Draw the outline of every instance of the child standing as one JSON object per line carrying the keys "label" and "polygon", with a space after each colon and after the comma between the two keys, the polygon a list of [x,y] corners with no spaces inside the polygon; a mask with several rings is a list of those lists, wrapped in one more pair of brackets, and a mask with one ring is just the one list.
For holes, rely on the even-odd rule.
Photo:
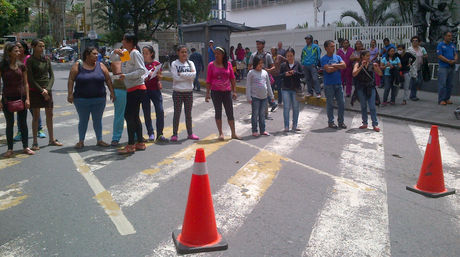
{"label": "child standing", "polygon": [[175,142],[179,139],[177,135],[182,107],[182,103],[184,105],[186,120],[186,126],[188,134],[188,139],[199,140],[199,137],[192,133],[192,117],[193,95],[193,82],[196,75],[196,71],[194,63],[188,59],[187,46],[179,46],[177,51],[179,58],[171,64],[171,71],[173,78],[173,101],[174,105],[173,128],[173,135],[169,141]]}
{"label": "child standing", "polygon": [[265,111],[267,107],[268,96],[274,103],[274,96],[271,87],[270,79],[269,74],[263,69],[264,61],[255,55],[252,64],[253,62],[253,69],[248,73],[246,87],[246,92],[247,100],[251,103],[252,111],[251,121],[252,123],[252,135],[255,137],[259,136],[257,125],[259,123],[260,131],[260,135],[270,136],[269,134],[265,129]]}

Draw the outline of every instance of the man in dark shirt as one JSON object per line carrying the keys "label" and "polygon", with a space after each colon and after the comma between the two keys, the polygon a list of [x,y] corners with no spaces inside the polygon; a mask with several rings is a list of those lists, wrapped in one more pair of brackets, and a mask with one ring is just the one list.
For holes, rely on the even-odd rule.
{"label": "man in dark shirt", "polygon": [[204,66],[203,59],[201,54],[197,52],[195,48],[191,48],[191,50],[192,54],[190,55],[189,60],[194,62],[193,63],[195,64],[196,72],[196,76],[194,82],[194,90],[199,91],[200,91],[200,86],[199,77],[202,70],[204,70]]}

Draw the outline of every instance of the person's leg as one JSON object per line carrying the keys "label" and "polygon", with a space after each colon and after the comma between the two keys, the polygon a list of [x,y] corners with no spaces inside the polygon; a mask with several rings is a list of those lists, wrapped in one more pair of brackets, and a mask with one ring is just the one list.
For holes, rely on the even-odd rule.
{"label": "person's leg", "polygon": [[164,112],[162,94],[160,90],[155,90],[151,92],[152,96],[152,100],[154,105],[156,116],[156,121],[157,137],[159,137],[163,135],[164,123]]}
{"label": "person's leg", "polygon": [[88,124],[90,113],[90,106],[89,108],[92,99],[79,98],[75,98],[74,100],[74,104],[78,114],[79,118],[78,128],[79,138],[79,143],[83,143],[84,142]]}
{"label": "person's leg", "polygon": [[223,104],[227,118],[228,123],[231,130],[231,137],[235,139],[239,139],[238,135],[236,133],[234,117],[233,104],[232,96],[232,92],[230,91],[227,91],[223,92]]}
{"label": "person's leg", "polygon": [[283,103],[284,101],[283,110],[284,128],[286,130],[290,129],[289,128],[289,116],[290,110],[292,105],[290,97],[290,91],[286,90],[284,90],[283,92],[282,90],[283,98]]}
{"label": "person's leg", "polygon": [[399,85],[397,86],[393,85],[391,88],[391,103],[393,103],[394,104],[399,91]]}
{"label": "person's leg", "polygon": [[305,81],[306,79],[307,89],[307,94],[313,95],[313,83],[312,79],[313,79],[311,72],[311,66],[302,66],[304,67]]}
{"label": "person's leg", "polygon": [[221,92],[212,90],[211,93],[211,97],[215,111],[215,118],[216,124],[218,131],[220,140],[221,139],[223,139],[224,135],[223,136],[222,125],[222,112],[223,96]]}
{"label": "person's leg", "polygon": [[45,108],[46,120],[47,127],[49,135],[49,141],[50,143],[54,143],[56,140],[54,135],[53,120],[53,108]]}
{"label": "person's leg", "polygon": [[375,84],[378,86],[380,86],[381,82],[381,77],[375,72],[374,71]]}
{"label": "person's leg", "polygon": [[410,99],[413,100],[416,98],[416,93],[417,91],[416,86],[416,82],[417,78],[411,78],[410,81]]}
{"label": "person's leg", "polygon": [[173,100],[174,106],[173,125],[173,136],[177,136],[179,124],[181,112],[182,110],[182,104],[183,100],[182,97],[181,92],[173,91]]}
{"label": "person's leg", "polygon": [[[14,136],[14,141],[20,141],[22,140],[22,136],[20,131],[21,131],[20,125],[21,124],[17,123],[17,133],[15,137]],[[18,120],[18,115],[16,115],[17,117]]]}
{"label": "person's leg", "polygon": [[335,90],[333,85],[325,85],[324,88],[325,93],[326,97],[326,105],[328,121],[328,124],[333,124],[334,122],[333,104],[333,100],[335,95]]}
{"label": "person's leg", "polygon": [[114,89],[115,95],[114,108],[114,112],[113,131],[112,142],[114,141],[119,142],[124,128],[124,118],[126,103],[126,90],[118,89]]}
{"label": "person's leg", "polygon": [[142,100],[142,110],[143,110],[145,126],[146,126],[148,135],[149,135],[149,140],[154,133],[151,117],[151,101],[153,97],[154,96],[150,93],[154,90],[146,90],[146,92],[143,99]]}
{"label": "person's leg", "polygon": [[260,132],[261,134],[265,132],[265,113],[266,112],[262,111],[266,109],[268,99],[266,98],[264,99],[262,99],[261,102],[259,112],[259,124]]}
{"label": "person's leg", "polygon": [[[31,146],[35,147],[39,145],[38,144],[37,140],[39,128],[38,124],[39,124],[40,110],[39,108],[33,108],[32,110],[31,108],[32,114],[32,129],[33,141],[33,145]],[[47,131],[51,134],[49,131],[49,127]],[[19,118],[19,112],[18,114],[18,120]],[[19,122],[18,123],[19,125]],[[22,135],[22,132],[21,133]]]}
{"label": "person's leg", "polygon": [[403,86],[404,90],[403,101],[405,101],[409,100],[409,92],[410,92],[409,90],[411,78],[410,79],[410,74],[408,73],[404,73],[404,82]]}
{"label": "person's leg", "polygon": [[377,118],[375,101],[376,95],[376,90],[375,87],[372,91],[371,96],[367,101],[369,108],[370,113],[372,122],[372,126],[374,127],[378,126],[378,122]]}
{"label": "person's leg", "polygon": [[387,103],[390,90],[392,86],[391,77],[387,75],[385,75],[384,78],[384,91],[383,102],[384,104]]}
{"label": "person's leg", "polygon": [[135,97],[136,97],[135,101],[134,110],[134,116],[135,132],[137,136],[137,140],[139,144],[140,143],[144,142],[144,140],[142,130],[142,124],[139,116],[140,108],[142,101],[147,97],[146,94],[146,90],[136,90],[135,93]]}
{"label": "person's leg", "polygon": [[13,149],[13,143],[14,145],[13,137],[14,117],[14,112],[9,112],[5,106],[5,102],[3,101],[2,100],[3,107],[3,111],[6,122],[6,137],[7,141],[8,151]]}
{"label": "person's leg", "polygon": [[453,77],[454,79],[455,69],[453,68],[449,68],[448,70],[446,82],[446,90],[445,101],[449,101],[451,97],[451,94],[453,86]]}
{"label": "person's leg", "polygon": [[201,86],[199,80],[200,75],[201,71],[199,70],[197,70],[196,73],[195,82],[196,80],[196,90],[199,91],[200,91]]}
{"label": "person's leg", "polygon": [[358,96],[361,108],[362,121],[363,125],[367,125],[368,123],[367,104],[367,98],[365,94],[364,95],[364,90],[368,90],[366,89],[361,88],[356,91]]}
{"label": "person's leg", "polygon": [[352,75],[352,70],[351,68],[347,68],[346,71],[346,93],[347,97],[351,95],[352,89],[352,87],[353,83],[352,85],[353,80]]}
{"label": "person's leg", "polygon": [[104,98],[94,98],[92,103],[91,106],[91,115],[93,126],[94,132],[95,130],[96,138],[98,143],[102,141],[102,120],[103,114],[106,104],[106,99]]}
{"label": "person's leg", "polygon": [[192,116],[193,98],[193,92],[184,92],[184,109],[186,120],[186,126],[188,135],[190,136],[193,134],[192,123]]}
{"label": "person's leg", "polygon": [[135,139],[134,139],[136,131],[135,130],[135,122],[134,118],[135,108],[135,97],[134,92],[127,92],[127,98],[125,112],[125,117],[127,125],[128,139],[128,145],[134,145],[135,143]]}
{"label": "person's leg", "polygon": [[447,74],[447,68],[439,67],[438,74],[438,103],[442,102],[440,101],[445,101],[446,90]]}
{"label": "person's leg", "polygon": [[295,97],[296,93],[295,91],[290,91],[289,94],[290,102],[292,103],[293,113],[293,124],[292,129],[295,130],[298,128],[298,121],[300,104],[299,103],[296,99]]}
{"label": "person's leg", "polygon": [[343,89],[341,86],[335,85],[335,90],[334,90],[337,103],[338,107],[338,124],[344,124],[344,98]]}
{"label": "person's leg", "polygon": [[276,88],[278,92],[278,104],[282,104],[283,100],[282,91],[282,87],[283,79],[279,76],[278,75],[275,79],[275,82]]}
{"label": "person's leg", "polygon": [[42,121],[40,111],[38,114],[38,129],[39,133],[42,133],[43,134],[42,137],[45,136],[46,138],[46,136],[43,131]]}
{"label": "person's leg", "polygon": [[314,89],[315,92],[317,96],[319,95],[320,97],[321,93],[321,89],[319,81],[318,76],[317,68],[316,67],[312,65],[310,68],[311,72],[311,76],[312,82]]}
{"label": "person's leg", "polygon": [[20,127],[21,127],[22,141],[23,149],[27,149],[28,147],[28,136],[27,117],[27,110],[23,110],[23,111],[18,112],[18,120],[17,122],[21,124]]}
{"label": "person's leg", "polygon": [[258,131],[258,123],[259,113],[261,102],[261,100],[257,98],[253,97],[252,96],[252,101],[251,106],[252,112],[251,119],[252,131],[253,133],[257,133]]}

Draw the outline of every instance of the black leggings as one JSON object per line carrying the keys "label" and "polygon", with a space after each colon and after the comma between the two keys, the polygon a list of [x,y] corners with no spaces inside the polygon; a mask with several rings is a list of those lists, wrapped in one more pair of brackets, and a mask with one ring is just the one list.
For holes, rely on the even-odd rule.
{"label": "black leggings", "polygon": [[219,91],[211,90],[211,96],[215,110],[215,119],[217,120],[221,120],[222,118],[222,105],[224,106],[226,115],[227,116],[227,120],[234,120],[233,110],[232,97],[232,92],[230,91]]}
{"label": "black leggings", "polygon": [[[13,139],[14,115],[14,112],[11,112],[7,110],[7,108],[6,104],[4,100],[2,100],[4,116],[6,120],[6,136],[7,140],[8,150],[12,150],[14,142]],[[22,141],[23,147],[24,149],[28,147],[28,138],[27,115],[27,111],[25,108],[25,110],[18,112],[17,111],[18,122],[22,136]],[[11,100],[18,100],[16,99],[8,99]]]}
{"label": "black leggings", "polygon": [[140,105],[146,94],[146,90],[138,90],[140,89],[127,93],[127,98],[125,112],[125,119],[127,123],[128,141],[129,146],[135,144],[135,135],[137,136],[137,140],[139,143],[143,141],[142,128],[142,124],[139,117]]}

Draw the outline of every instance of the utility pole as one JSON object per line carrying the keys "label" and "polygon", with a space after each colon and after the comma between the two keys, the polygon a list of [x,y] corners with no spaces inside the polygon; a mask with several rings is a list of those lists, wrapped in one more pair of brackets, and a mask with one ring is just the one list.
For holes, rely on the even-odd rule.
{"label": "utility pole", "polygon": [[90,17],[91,15],[90,19],[91,25],[90,24],[91,28],[91,32],[92,31],[94,30],[93,23],[93,7],[92,0],[90,0]]}
{"label": "utility pole", "polygon": [[181,11],[180,0],[177,0],[177,22],[178,30],[179,44],[181,44],[183,43],[182,34],[182,29],[180,27],[181,23],[182,25],[181,15]]}
{"label": "utility pole", "polygon": [[314,0],[313,4],[314,6],[314,26],[316,29],[318,22],[318,0]]}

